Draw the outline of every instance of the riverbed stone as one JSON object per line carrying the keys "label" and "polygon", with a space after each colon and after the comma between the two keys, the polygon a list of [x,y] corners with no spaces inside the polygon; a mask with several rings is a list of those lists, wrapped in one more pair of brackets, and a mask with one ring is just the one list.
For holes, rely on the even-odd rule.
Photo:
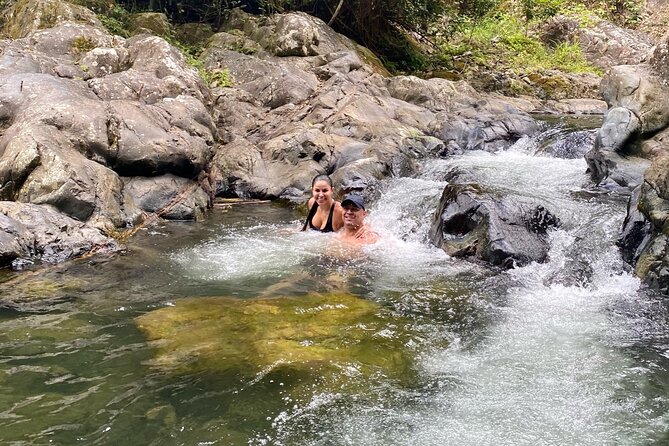
{"label": "riverbed stone", "polygon": [[2,35],[14,39],[25,37],[41,29],[53,27],[67,21],[87,24],[102,28],[102,25],[93,12],[88,8],[60,0],[18,0],[1,13],[0,21],[2,25]]}
{"label": "riverbed stone", "polygon": [[396,379],[405,379],[413,364],[413,354],[405,345],[399,328],[393,336],[374,335],[388,329],[388,321],[378,303],[344,293],[312,294],[304,296],[243,299],[227,297],[203,297],[179,299],[171,306],[148,312],[135,320],[155,349],[156,355],[149,361],[149,365],[162,371],[174,374],[202,372],[219,374],[231,371],[249,377],[283,371],[308,376],[317,372],[318,376],[341,376],[341,366],[352,367],[363,376],[369,377],[376,372]]}

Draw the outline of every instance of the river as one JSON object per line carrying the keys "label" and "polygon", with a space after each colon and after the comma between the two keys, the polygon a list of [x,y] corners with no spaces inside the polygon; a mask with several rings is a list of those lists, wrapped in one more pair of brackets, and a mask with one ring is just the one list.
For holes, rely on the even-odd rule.
{"label": "river", "polygon": [[[122,255],[87,259],[25,271],[0,273],[0,444],[183,445],[644,445],[669,443],[669,329],[666,300],[645,289],[624,264],[614,244],[625,213],[626,196],[591,190],[583,158],[557,159],[538,149],[537,140],[525,139],[503,153],[472,152],[446,159],[425,160],[417,177],[389,179],[381,184],[367,218],[382,236],[382,242],[354,253],[338,246],[328,235],[298,232],[300,218],[291,208],[273,204],[241,205],[213,211],[202,223],[165,223],[139,231]],[[550,232],[550,261],[505,271],[448,255],[427,243],[427,232],[447,175],[454,167],[464,171],[479,184],[522,202],[540,202],[560,218],[561,227]],[[551,144],[564,144],[553,129],[547,130]]]}

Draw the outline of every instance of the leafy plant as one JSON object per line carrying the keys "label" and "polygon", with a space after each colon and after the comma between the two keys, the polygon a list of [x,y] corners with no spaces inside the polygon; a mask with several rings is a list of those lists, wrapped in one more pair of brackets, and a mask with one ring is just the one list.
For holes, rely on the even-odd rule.
{"label": "leafy plant", "polygon": [[210,84],[215,87],[223,87],[221,88],[229,87],[233,87],[234,83],[232,76],[227,68],[218,70],[212,71],[211,70],[210,75],[211,79]]}
{"label": "leafy plant", "polygon": [[72,42],[72,51],[79,54],[88,52],[96,47],[96,44],[91,38],[81,35],[75,38]]}
{"label": "leafy plant", "polygon": [[129,30],[129,12],[121,6],[115,5],[106,12],[98,14],[97,17],[100,21],[111,34],[127,37],[130,35]]}

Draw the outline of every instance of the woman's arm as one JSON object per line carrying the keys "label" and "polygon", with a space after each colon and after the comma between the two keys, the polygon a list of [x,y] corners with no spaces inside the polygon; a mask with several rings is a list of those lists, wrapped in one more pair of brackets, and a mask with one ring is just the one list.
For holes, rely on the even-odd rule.
{"label": "woman's arm", "polygon": [[336,201],[334,203],[335,208],[333,214],[333,229],[335,232],[342,228],[344,224],[343,217],[344,211],[342,207],[340,202]]}

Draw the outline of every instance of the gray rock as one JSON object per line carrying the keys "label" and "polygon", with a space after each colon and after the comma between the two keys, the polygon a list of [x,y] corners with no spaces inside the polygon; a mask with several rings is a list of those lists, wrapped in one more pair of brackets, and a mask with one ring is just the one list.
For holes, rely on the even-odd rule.
{"label": "gray rock", "polygon": [[0,268],[8,267],[16,259],[21,257],[29,256],[34,244],[34,237],[22,223],[4,214],[0,213]]}
{"label": "gray rock", "polygon": [[619,65],[634,65],[646,62],[650,56],[654,43],[651,37],[642,32],[619,27],[607,21],[601,21],[593,28],[578,28],[577,36],[586,58],[589,62],[601,68],[606,68]]}
{"label": "gray rock", "polygon": [[607,21],[601,21],[593,27],[582,28],[576,20],[559,14],[547,22],[540,31],[542,40],[552,46],[562,43],[577,43],[582,47],[587,62],[604,69],[619,65],[636,65],[647,61],[654,44],[651,37],[642,32],[619,27]]}
{"label": "gray rock", "polygon": [[461,257],[475,257],[506,268],[521,266],[534,261],[541,262],[546,260],[548,252],[548,244],[544,236],[547,230],[558,225],[559,221],[554,215],[541,206],[537,205],[526,207],[505,199],[496,198],[472,184],[449,184],[445,188],[434,216],[429,235],[431,242],[452,256]]}
{"label": "gray rock", "polygon": [[314,74],[298,69],[287,63],[261,60],[255,57],[220,48],[210,47],[202,55],[207,69],[211,70],[223,68],[228,69],[235,81],[235,86],[248,92],[264,106],[274,109],[284,105],[301,103],[313,94],[318,84],[317,78]]}
{"label": "gray rock", "polygon": [[335,32],[321,20],[313,16],[299,12],[284,14],[279,14],[269,17],[263,17],[253,16],[244,12],[240,9],[231,10],[219,31],[226,31],[230,33],[241,32],[247,38],[256,42],[270,53],[282,56],[301,56],[320,55],[358,49],[358,45],[349,39]]}
{"label": "gray rock", "polygon": [[57,263],[89,253],[113,252],[119,249],[118,243],[113,239],[104,235],[100,230],[89,225],[66,216],[51,206],[2,201],[0,205],[0,213],[10,218],[18,235],[16,239],[21,248],[20,257],[51,263]]}
{"label": "gray rock", "polygon": [[135,177],[128,179],[125,185],[125,192],[132,197],[135,203],[145,212],[156,213],[161,217],[170,220],[197,220],[201,219],[209,204],[209,196],[196,182],[169,174],[157,177]]}
{"label": "gray rock", "polygon": [[58,0],[19,0],[3,11],[0,20],[2,24],[2,35],[15,39],[25,37],[38,30],[55,26],[67,21],[83,23],[102,28],[101,24],[92,11],[85,7]]}
{"label": "gray rock", "polygon": [[641,194],[641,186],[638,186],[633,192],[629,199],[627,207],[627,211],[620,236],[617,242],[624,260],[630,264],[635,264],[651,239],[652,233],[652,225],[638,208]]}

